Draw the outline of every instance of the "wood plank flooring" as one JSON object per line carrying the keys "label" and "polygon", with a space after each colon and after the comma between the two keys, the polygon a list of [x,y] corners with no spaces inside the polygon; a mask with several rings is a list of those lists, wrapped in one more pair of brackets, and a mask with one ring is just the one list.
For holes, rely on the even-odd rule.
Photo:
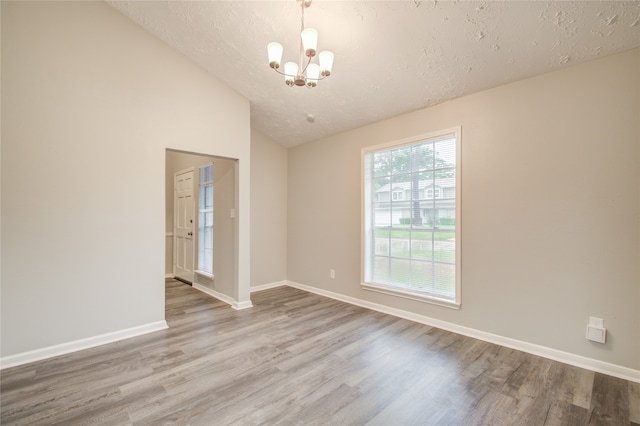
{"label": "wood plank flooring", "polygon": [[168,279],[166,313],[170,329],[2,371],[0,385],[2,425],[100,424],[117,425],[175,424],[180,425],[640,425],[640,384],[599,374],[286,287],[253,293],[254,308],[238,311],[182,283]]}

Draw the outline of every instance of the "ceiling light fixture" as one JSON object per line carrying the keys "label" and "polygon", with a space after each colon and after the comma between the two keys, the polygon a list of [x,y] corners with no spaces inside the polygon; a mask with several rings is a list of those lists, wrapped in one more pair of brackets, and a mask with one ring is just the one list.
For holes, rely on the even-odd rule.
{"label": "ceiling light fixture", "polygon": [[292,62],[288,62],[284,64],[284,72],[279,71],[283,50],[282,45],[276,42],[269,43],[267,47],[270,67],[280,74],[285,75],[285,83],[289,86],[302,86],[315,87],[318,81],[328,77],[331,73],[334,58],[334,54],[329,51],[323,51],[319,53],[319,64],[310,62],[316,53],[318,38],[318,33],[314,28],[304,28],[304,10],[311,5],[311,0],[297,0],[301,6],[301,25],[300,48],[300,55],[299,64]]}

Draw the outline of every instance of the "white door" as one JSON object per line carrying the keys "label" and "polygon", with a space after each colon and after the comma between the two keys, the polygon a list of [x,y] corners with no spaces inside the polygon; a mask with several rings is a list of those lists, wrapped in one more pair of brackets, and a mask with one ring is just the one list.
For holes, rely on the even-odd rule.
{"label": "white door", "polygon": [[194,247],[193,243],[194,199],[193,195],[194,189],[194,168],[175,173],[174,178],[174,277],[193,283],[194,274]]}

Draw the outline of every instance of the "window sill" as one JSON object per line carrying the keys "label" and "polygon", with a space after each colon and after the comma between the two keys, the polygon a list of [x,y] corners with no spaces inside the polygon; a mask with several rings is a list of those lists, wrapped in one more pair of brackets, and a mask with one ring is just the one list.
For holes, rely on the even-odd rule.
{"label": "window sill", "polygon": [[207,272],[199,270],[195,270],[194,272],[199,275],[210,279],[213,280],[214,278],[214,274]]}
{"label": "window sill", "polygon": [[420,293],[413,292],[378,284],[368,283],[362,283],[361,288],[365,290],[372,291],[380,293],[403,298],[432,304],[456,310],[460,309],[460,301],[452,301]]}

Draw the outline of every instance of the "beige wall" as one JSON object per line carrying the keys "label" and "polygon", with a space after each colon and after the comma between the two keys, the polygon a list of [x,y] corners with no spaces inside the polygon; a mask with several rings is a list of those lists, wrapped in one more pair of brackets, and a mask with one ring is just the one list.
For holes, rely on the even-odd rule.
{"label": "beige wall", "polygon": [[[493,89],[290,149],[288,155],[288,280],[486,332],[634,369],[640,368],[640,280],[639,265],[640,245],[639,64],[639,49]],[[462,125],[462,309],[454,310],[362,290],[360,286],[361,148]],[[589,315],[604,318],[609,332],[605,346],[585,340],[585,329]],[[336,280],[329,279],[329,269],[336,269]]]}
{"label": "beige wall", "polygon": [[2,199],[1,356],[7,356],[153,323],[164,320],[165,152],[167,148],[238,159],[239,215],[238,241],[239,283],[236,300],[249,300],[249,247],[250,141],[249,102],[102,2],[2,2]]}
{"label": "beige wall", "polygon": [[277,283],[286,280],[287,252],[286,248],[287,230],[287,150],[259,132],[253,130],[251,134],[251,189],[251,282],[252,286]]}

